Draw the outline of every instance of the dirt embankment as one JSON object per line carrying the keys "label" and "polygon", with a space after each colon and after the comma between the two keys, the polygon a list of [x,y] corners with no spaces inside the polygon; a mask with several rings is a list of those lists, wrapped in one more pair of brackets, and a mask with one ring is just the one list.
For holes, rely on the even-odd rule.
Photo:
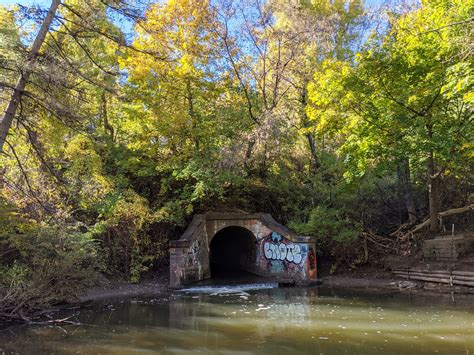
{"label": "dirt embankment", "polygon": [[120,282],[106,282],[101,286],[93,287],[82,294],[79,298],[80,302],[93,301],[104,299],[120,298],[129,297],[134,297],[152,295],[169,290],[169,271],[166,267],[153,274],[146,277],[139,283],[136,284],[122,281]]}

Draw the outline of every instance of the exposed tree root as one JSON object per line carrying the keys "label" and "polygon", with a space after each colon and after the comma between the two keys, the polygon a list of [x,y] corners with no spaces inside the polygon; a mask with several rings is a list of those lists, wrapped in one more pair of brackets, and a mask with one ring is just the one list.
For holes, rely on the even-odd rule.
{"label": "exposed tree root", "polygon": [[370,243],[383,249],[390,250],[396,250],[396,244],[395,240],[378,235],[369,230],[370,231],[367,231],[362,234],[365,239]]}

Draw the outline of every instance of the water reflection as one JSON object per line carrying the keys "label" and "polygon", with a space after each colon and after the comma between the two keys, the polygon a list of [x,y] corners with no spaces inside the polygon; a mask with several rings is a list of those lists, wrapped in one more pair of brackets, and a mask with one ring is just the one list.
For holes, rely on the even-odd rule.
{"label": "water reflection", "polygon": [[382,293],[367,293],[319,288],[308,288],[230,287],[225,290],[213,288],[194,290],[145,299],[123,300],[98,304],[80,313],[79,317],[84,326],[22,328],[12,333],[0,335],[0,352],[69,354],[78,353],[126,354],[144,352],[169,354],[204,353],[233,354],[356,354],[442,353],[449,354],[470,354],[474,352],[474,299],[472,295],[459,298],[456,305],[452,303],[450,298]]}

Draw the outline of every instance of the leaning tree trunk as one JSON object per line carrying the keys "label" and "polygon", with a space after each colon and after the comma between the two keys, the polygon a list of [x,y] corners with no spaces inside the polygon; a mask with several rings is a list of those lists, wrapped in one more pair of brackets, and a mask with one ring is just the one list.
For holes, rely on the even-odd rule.
{"label": "leaning tree trunk", "polygon": [[15,115],[21,100],[33,66],[36,62],[38,55],[47,33],[50,27],[61,0],[53,0],[49,10],[32,45],[31,50],[26,59],[23,71],[18,79],[6,109],[3,114],[0,121],[0,153],[2,153],[4,144]]}

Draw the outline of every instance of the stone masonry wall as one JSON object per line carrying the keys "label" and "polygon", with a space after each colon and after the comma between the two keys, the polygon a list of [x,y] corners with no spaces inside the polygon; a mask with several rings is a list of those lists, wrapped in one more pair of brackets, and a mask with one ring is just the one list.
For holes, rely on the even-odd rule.
{"label": "stone masonry wall", "polygon": [[252,254],[248,256],[253,262],[246,264],[247,271],[259,275],[279,279],[292,280],[296,283],[303,284],[316,280],[317,276],[315,243],[308,237],[299,236],[273,220],[270,215],[258,214],[236,214],[228,215],[221,214],[217,215],[199,215],[195,217],[181,239],[170,243],[170,283],[172,287],[178,287],[210,277],[209,249],[212,239],[218,232],[227,227],[234,226],[242,227],[250,231],[256,237],[255,249]]}

